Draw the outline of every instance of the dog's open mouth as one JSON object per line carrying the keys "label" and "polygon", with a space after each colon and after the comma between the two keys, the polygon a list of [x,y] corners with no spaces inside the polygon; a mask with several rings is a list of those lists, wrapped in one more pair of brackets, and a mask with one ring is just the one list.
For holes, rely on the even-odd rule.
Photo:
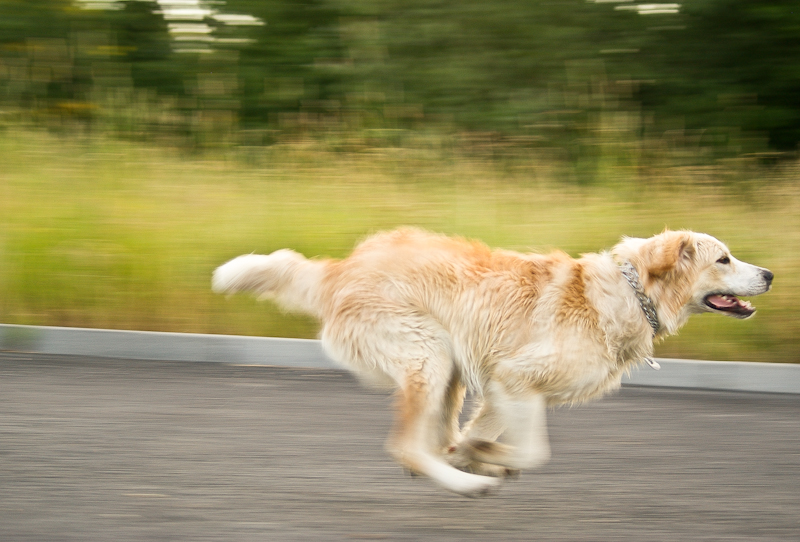
{"label": "dog's open mouth", "polygon": [[746,318],[750,316],[755,312],[755,308],[748,301],[744,301],[731,294],[710,294],[704,300],[705,304],[709,307],[717,311],[727,313],[739,318]]}

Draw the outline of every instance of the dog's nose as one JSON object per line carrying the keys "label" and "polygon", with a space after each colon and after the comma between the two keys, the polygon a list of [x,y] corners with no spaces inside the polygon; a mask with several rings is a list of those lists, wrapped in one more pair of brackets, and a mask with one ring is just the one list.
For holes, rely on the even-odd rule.
{"label": "dog's nose", "polygon": [[767,285],[771,285],[774,275],[771,271],[765,269],[762,271],[762,275],[767,284]]}

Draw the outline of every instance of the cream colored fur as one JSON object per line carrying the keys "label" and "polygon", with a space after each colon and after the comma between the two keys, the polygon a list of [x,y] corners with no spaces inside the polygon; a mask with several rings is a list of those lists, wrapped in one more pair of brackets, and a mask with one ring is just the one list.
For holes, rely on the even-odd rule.
{"label": "cream colored fur", "polygon": [[[771,272],[733,259],[723,243],[704,234],[668,231],[649,239],[624,238],[612,251],[574,259],[561,252],[544,255],[491,250],[483,244],[412,229],[402,229],[369,237],[345,260],[309,260],[288,249],[268,255],[242,255],[215,270],[212,289],[219,293],[251,292],[322,320],[321,343],[329,355],[367,381],[397,386],[397,421],[386,448],[409,470],[429,476],[450,491],[473,496],[491,491],[509,472],[538,466],[549,458],[545,413],[547,406],[584,401],[618,388],[623,374],[653,352],[653,332],[618,264],[629,260],[639,273],[644,289],[655,305],[661,325],[657,339],[677,332],[691,314],[716,310],[704,302],[709,294],[756,295],[770,289]],[[476,394],[480,405],[462,430],[457,422],[467,388]]]}

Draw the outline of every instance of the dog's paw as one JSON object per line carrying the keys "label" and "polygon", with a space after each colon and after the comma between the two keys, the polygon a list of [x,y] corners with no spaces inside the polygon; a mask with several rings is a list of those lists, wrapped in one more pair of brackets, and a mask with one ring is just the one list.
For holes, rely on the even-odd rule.
{"label": "dog's paw", "polygon": [[486,463],[477,462],[473,462],[465,468],[461,470],[475,474],[503,479],[514,479],[519,477],[520,471],[515,469],[511,469],[503,466]]}
{"label": "dog's paw", "polygon": [[462,471],[473,474],[498,478],[515,478],[519,477],[520,471],[502,466],[478,461],[473,459],[468,446],[451,446],[446,451],[445,458],[450,465]]}
{"label": "dog's paw", "polygon": [[500,478],[477,475],[473,475],[473,479],[470,483],[466,484],[459,488],[452,488],[450,489],[468,498],[478,498],[491,496],[497,492],[502,484],[502,480]]}
{"label": "dog's paw", "polygon": [[467,448],[462,445],[452,445],[444,451],[444,458],[450,465],[460,470],[469,472],[470,465],[473,461]]}

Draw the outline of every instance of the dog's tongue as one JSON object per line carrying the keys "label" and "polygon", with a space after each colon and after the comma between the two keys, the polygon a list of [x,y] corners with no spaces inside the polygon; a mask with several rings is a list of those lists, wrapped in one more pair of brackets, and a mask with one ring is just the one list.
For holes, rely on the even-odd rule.
{"label": "dog's tongue", "polygon": [[733,296],[721,295],[711,295],[707,300],[715,306],[721,308],[731,308],[736,306],[739,304],[739,300]]}

